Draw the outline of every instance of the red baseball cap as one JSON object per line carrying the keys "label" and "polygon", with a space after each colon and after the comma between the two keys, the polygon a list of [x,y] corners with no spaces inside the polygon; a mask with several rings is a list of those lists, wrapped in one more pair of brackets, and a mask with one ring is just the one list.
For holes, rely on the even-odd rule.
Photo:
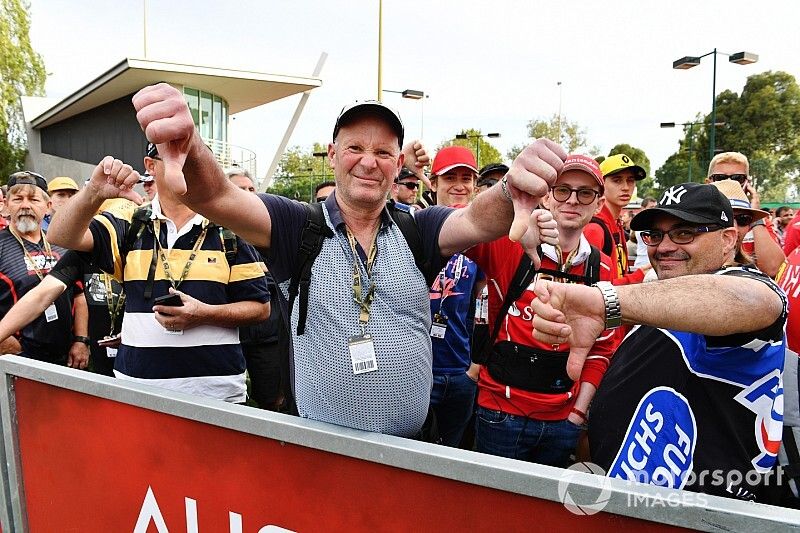
{"label": "red baseball cap", "polygon": [[454,168],[462,166],[468,168],[477,175],[478,173],[477,164],[474,156],[469,149],[461,146],[449,146],[439,150],[434,159],[431,170],[432,174],[437,176],[445,173]]}
{"label": "red baseball cap", "polygon": [[576,154],[570,154],[567,157],[561,170],[558,175],[559,177],[565,172],[571,170],[579,170],[591,175],[601,187],[604,187],[604,178],[599,165],[593,158],[584,155]]}

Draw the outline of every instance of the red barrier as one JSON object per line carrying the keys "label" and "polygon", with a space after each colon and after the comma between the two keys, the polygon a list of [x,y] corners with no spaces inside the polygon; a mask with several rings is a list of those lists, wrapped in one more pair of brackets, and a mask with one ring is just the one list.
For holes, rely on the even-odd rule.
{"label": "red barrier", "polygon": [[18,377],[15,386],[19,444],[29,531],[130,531],[150,518],[146,531],[158,531],[159,516],[170,531],[237,532],[267,532],[269,524],[297,531],[409,530],[496,530],[500,531],[565,530],[617,531],[625,527],[638,531],[665,530],[671,526],[603,513],[592,516],[574,516],[559,503],[450,480],[264,438],[63,389]]}

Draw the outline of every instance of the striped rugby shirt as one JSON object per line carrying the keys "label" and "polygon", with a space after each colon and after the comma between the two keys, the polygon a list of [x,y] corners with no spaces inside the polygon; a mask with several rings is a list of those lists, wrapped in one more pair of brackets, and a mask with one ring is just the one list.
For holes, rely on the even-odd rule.
{"label": "striped rugby shirt", "polygon": [[[0,231],[0,316],[4,316],[17,301],[41,282],[33,267],[37,267],[42,275],[46,275],[66,252],[63,248],[51,244],[52,258],[46,255],[43,242],[35,243],[22,239],[35,265],[31,265],[15,236],[7,228]],[[44,313],[23,328],[19,339],[25,355],[42,360],[64,364],[69,350],[72,344],[72,308],[74,294],[81,289],[77,287],[61,294],[54,302],[58,318],[48,323]]]}
{"label": "striped rugby shirt", "polygon": [[[156,320],[152,310],[154,298],[169,293],[170,284],[159,254],[156,258],[156,269],[151,299],[145,299],[144,294],[153,253],[154,237],[152,230],[147,228],[126,254],[121,251],[130,223],[131,213],[105,211],[95,217],[89,225],[94,239],[93,261],[100,268],[124,283],[126,302],[122,330],[122,343],[118,351],[114,368],[115,375],[119,378],[151,384],[191,394],[240,403],[246,400],[245,362],[239,342],[238,328],[203,325],[186,330],[180,334],[168,333]],[[237,237],[237,255],[230,266],[225,256],[223,239],[217,226],[211,226],[179,290],[207,304],[218,305],[242,301],[268,302],[269,295],[260,260],[254,248]],[[151,219],[161,219],[160,241],[168,260],[173,278],[179,278],[207,219],[198,214],[181,228],[176,228],[173,222],[163,216],[157,196],[153,199]]]}

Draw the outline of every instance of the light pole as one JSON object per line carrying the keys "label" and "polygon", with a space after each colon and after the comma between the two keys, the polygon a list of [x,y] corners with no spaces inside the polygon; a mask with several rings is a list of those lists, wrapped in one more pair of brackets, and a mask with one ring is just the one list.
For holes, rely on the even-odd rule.
{"label": "light pole", "polygon": [[402,91],[394,90],[382,89],[382,92],[400,94],[404,98],[414,100],[420,100],[421,110],[421,125],[420,138],[424,137],[424,100],[430,97],[421,90],[410,89],[406,89]]}
{"label": "light pole", "polygon": [[[693,144],[693,127],[696,125],[704,124],[704,122],[681,123],[667,122],[663,122],[659,124],[661,128],[673,128],[677,125],[685,126],[689,126],[689,145],[687,151],[689,153],[688,162],[689,171],[688,174],[688,178],[689,182],[692,182],[692,161],[694,149],[692,148]],[[717,122],[712,124],[715,126],[724,126],[726,122]]]}
{"label": "light pole", "polygon": [[485,137],[492,138],[500,138],[502,134],[494,132],[494,133],[472,135],[464,134],[457,134],[456,139],[464,140],[467,139],[475,139],[476,145],[476,159],[477,165],[479,169],[481,168],[480,157],[480,139]]}
{"label": "light pole", "polygon": [[728,56],[729,62],[741,65],[745,65],[754,63],[758,61],[758,55],[750,52],[741,52],[730,54],[720,52],[715,48],[714,50],[705,54],[698,56],[686,56],[673,62],[673,69],[687,70],[700,64],[701,59],[710,55],[714,56],[713,57],[712,96],[711,129],[709,137],[709,159],[713,158],[715,149],[716,98],[716,77],[717,55],[724,55]]}

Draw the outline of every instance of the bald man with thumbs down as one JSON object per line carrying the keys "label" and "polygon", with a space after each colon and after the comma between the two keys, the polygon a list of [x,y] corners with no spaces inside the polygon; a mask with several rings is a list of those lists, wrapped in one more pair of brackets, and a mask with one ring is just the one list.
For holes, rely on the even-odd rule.
{"label": "bald man with thumbs down", "polygon": [[[396,112],[378,101],[364,101],[345,106],[336,121],[327,155],[335,176],[336,189],[322,205],[327,235],[312,268],[304,333],[300,334],[298,305],[291,310],[294,369],[294,395],[300,416],[360,429],[411,437],[418,435],[426,418],[432,380],[428,282],[417,264],[427,264],[435,275],[450,256],[472,246],[508,234],[512,239],[537,244],[538,218],[531,214],[554,181],[567,153],[551,140],[537,140],[519,155],[502,181],[479,197],[467,208],[456,210],[438,206],[416,212],[405,210],[415,224],[424,261],[417,262],[395,218],[398,207],[386,202],[387,195],[404,162],[402,121]],[[301,203],[269,194],[253,195],[238,189],[227,178],[198,134],[182,93],[168,84],[144,87],[132,98],[139,122],[149,141],[156,143],[165,167],[165,185],[192,210],[229,229],[257,247],[286,296],[292,275],[299,267],[298,255],[304,228],[309,221],[309,210]]]}

